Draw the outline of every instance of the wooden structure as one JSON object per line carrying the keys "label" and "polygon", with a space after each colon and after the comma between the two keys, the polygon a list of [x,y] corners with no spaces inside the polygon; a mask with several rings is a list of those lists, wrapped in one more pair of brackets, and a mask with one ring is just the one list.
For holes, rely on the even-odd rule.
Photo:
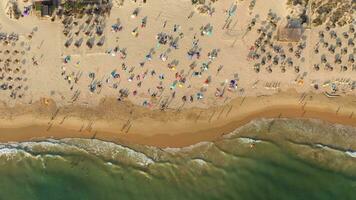
{"label": "wooden structure", "polygon": [[283,28],[279,28],[278,33],[278,40],[284,42],[299,42],[302,36],[302,29],[300,28],[293,28],[281,27]]}
{"label": "wooden structure", "polygon": [[287,22],[283,23],[279,26],[277,34],[278,38],[278,41],[287,42],[299,42],[303,34],[303,28],[299,21],[295,20],[290,20]]}
{"label": "wooden structure", "polygon": [[34,0],[33,3],[34,9],[37,15],[42,17],[51,16],[55,8],[56,8],[61,5],[62,0]]}

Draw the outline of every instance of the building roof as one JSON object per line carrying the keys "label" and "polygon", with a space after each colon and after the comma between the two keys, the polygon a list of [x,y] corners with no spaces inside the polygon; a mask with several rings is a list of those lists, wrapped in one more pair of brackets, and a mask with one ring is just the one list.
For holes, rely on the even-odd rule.
{"label": "building roof", "polygon": [[35,5],[36,3],[47,4],[56,5],[57,6],[61,4],[62,0],[34,0]]}
{"label": "building roof", "polygon": [[44,16],[49,16],[50,14],[50,10],[49,6],[45,5],[42,6],[41,15]]}

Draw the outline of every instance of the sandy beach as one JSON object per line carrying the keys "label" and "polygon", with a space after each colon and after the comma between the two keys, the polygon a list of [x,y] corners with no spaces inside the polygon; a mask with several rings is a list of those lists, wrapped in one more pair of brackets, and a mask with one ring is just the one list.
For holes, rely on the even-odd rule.
{"label": "sandy beach", "polygon": [[[293,118],[318,119],[332,123],[356,126],[356,69],[353,58],[355,51],[353,42],[355,35],[352,23],[335,27],[325,24],[314,26],[307,23],[296,29],[301,30],[298,40],[282,41],[280,32],[287,31],[283,24],[293,9],[286,1],[272,0],[267,4],[262,1],[209,1],[201,5],[192,5],[191,1],[179,0],[157,0],[144,3],[140,1],[125,1],[123,5],[114,4],[109,14],[92,17],[86,14],[82,19],[71,16],[59,18],[37,17],[34,10],[17,20],[9,17],[6,13],[8,6],[4,1],[0,13],[1,32],[7,36],[1,42],[1,73],[0,142],[38,140],[49,138],[93,138],[121,143],[131,143],[167,147],[183,147],[203,141],[212,141],[256,119],[265,118]],[[204,14],[197,12],[203,8],[208,10]],[[350,145],[355,149],[356,142],[350,141]]]}
{"label": "sandy beach", "polygon": [[[81,107],[77,106],[57,107],[53,102],[49,105],[45,105],[40,102],[34,103],[31,107],[11,108],[2,107],[1,111],[8,114],[3,115],[0,122],[2,135],[0,142],[16,141],[39,140],[47,138],[93,138],[121,143],[131,143],[149,145],[161,147],[181,147],[195,144],[204,141],[213,141],[218,139],[223,135],[231,132],[255,119],[266,118],[291,118],[318,119],[332,123],[355,126],[356,122],[353,112],[356,103],[353,97],[345,97],[337,99],[330,99],[322,95],[305,94],[305,99],[301,101],[301,95],[292,91],[269,96],[236,99],[225,105],[207,109],[197,108],[178,111],[174,110],[168,111],[154,111],[129,104],[112,106],[112,100],[108,99],[96,107]],[[349,144],[354,146],[352,139]]]}
{"label": "sandy beach", "polygon": [[324,200],[355,200],[356,192],[356,0],[0,0],[0,199],[53,200],[103,199],[108,200],[158,200],[163,199],[208,200],[299,200],[303,199]]}

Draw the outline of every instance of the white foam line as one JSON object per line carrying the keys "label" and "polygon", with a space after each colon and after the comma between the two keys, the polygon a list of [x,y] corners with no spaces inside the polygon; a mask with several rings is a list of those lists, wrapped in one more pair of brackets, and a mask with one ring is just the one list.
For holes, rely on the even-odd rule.
{"label": "white foam line", "polygon": [[344,152],[349,156],[355,158],[356,158],[356,152],[346,151],[348,152]]}

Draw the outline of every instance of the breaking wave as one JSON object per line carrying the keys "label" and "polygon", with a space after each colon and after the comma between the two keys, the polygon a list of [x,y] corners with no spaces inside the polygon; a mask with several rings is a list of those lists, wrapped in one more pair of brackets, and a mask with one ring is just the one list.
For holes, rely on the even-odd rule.
{"label": "breaking wave", "polygon": [[[92,139],[80,139],[76,138],[56,140],[51,139],[40,141],[4,143],[0,145],[0,176],[2,180],[0,184],[0,196],[12,199],[14,194],[19,195],[20,199],[44,199],[37,196],[47,194],[43,188],[54,191],[68,199],[99,199],[105,197],[110,200],[120,196],[124,199],[160,199],[164,196],[171,199],[258,199],[263,198],[258,194],[273,191],[276,196],[271,195],[269,199],[278,199],[285,194],[283,187],[288,187],[311,194],[321,187],[330,192],[345,199],[351,199],[355,196],[356,174],[355,129],[350,127],[329,124],[315,120],[263,119],[254,121],[213,142],[203,142],[183,148],[160,148],[138,145],[123,145]],[[24,194],[11,192],[1,188],[8,187],[20,187],[28,188],[20,191]],[[71,188],[75,188],[80,192],[62,192],[69,184]],[[334,187],[330,179],[340,181],[340,187]],[[306,186],[315,180],[315,188]],[[297,180],[301,183],[305,180],[308,184],[294,184]],[[307,198],[324,199],[315,197],[306,195]],[[264,185],[264,187],[255,187],[255,185]],[[289,196],[288,199],[298,199]],[[267,183],[273,180],[273,184]]]}

